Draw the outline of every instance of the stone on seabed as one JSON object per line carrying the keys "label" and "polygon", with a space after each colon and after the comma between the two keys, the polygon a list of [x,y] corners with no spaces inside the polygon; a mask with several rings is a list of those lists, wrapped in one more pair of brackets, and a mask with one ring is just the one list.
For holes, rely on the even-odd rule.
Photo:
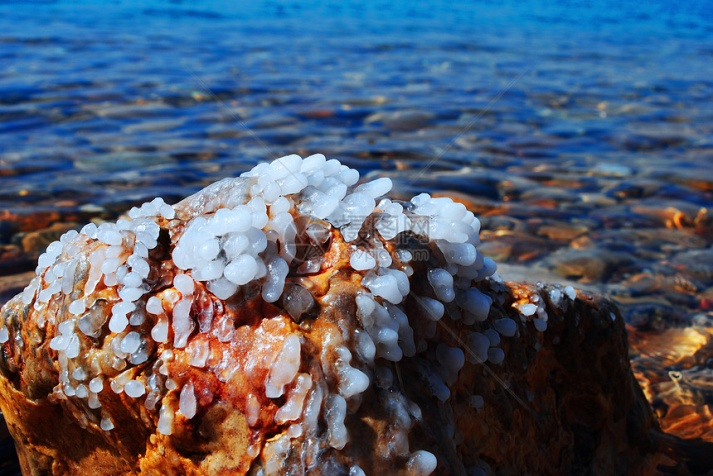
{"label": "stone on seabed", "polygon": [[356,186],[359,173],[318,154],[304,159],[292,155],[258,167],[238,178],[223,180],[171,207],[158,199],[136,208],[115,224],[89,225],[80,232],[68,232],[40,257],[36,276],[27,288],[4,306],[0,315],[0,405],[16,443],[24,474],[367,474],[648,474],[670,461],[657,448],[658,426],[629,366],[624,323],[611,301],[557,285],[506,284],[495,273],[495,263],[479,254],[479,221],[459,203],[422,194],[405,203],[382,198],[392,186],[388,178]]}

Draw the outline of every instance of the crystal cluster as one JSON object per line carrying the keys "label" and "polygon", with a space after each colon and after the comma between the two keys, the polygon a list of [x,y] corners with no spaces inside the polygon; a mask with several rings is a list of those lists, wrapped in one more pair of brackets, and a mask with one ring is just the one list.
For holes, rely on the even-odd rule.
{"label": "crystal cluster", "polygon": [[[368,392],[377,394],[388,423],[376,460],[388,461],[412,474],[430,474],[437,466],[436,456],[409,443],[409,431],[422,418],[420,408],[399,390],[395,364],[418,355],[418,370],[436,399],[444,401],[464,364],[501,364],[505,357],[500,340],[518,335],[518,323],[509,318],[489,320],[491,298],[477,288],[477,282],[489,277],[498,284],[495,263],[478,252],[480,223],[462,204],[423,193],[404,203],[384,197],[393,186],[387,177],[359,184],[359,172],[319,154],[304,158],[292,155],[259,165],[237,178],[224,179],[171,207],[158,198],[132,210],[116,223],[91,224],[52,243],[38,261],[37,275],[19,297],[38,327],[47,334],[49,348],[58,362],[59,376],[52,397],[74,407],[82,426],[114,432],[118,418],[103,406],[110,392],[127,402],[142,405],[161,436],[173,435],[191,421],[202,419],[217,400],[225,400],[244,415],[249,426],[255,429],[245,457],[260,461],[265,474],[283,474],[297,448],[307,468],[345,449],[350,441],[350,419],[359,418],[361,401]],[[434,340],[436,329],[446,318],[469,327],[467,340],[448,343]],[[535,303],[521,303],[522,321],[537,312],[538,330],[545,330],[547,320]],[[2,322],[0,342],[7,346],[22,339],[17,329]],[[365,474],[356,462],[349,467],[349,474]],[[267,429],[280,436],[266,440]]]}

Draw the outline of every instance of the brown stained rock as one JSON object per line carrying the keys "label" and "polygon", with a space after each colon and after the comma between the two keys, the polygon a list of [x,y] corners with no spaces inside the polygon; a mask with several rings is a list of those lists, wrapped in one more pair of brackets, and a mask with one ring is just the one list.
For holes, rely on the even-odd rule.
{"label": "brown stained rock", "polygon": [[[655,449],[651,435],[657,425],[628,365],[626,336],[623,322],[613,304],[600,296],[580,294],[574,303],[565,299],[558,305],[553,305],[548,295],[549,288],[508,282],[502,305],[496,300],[490,315],[517,317],[518,312],[511,307],[512,294],[538,295],[547,303],[548,329],[544,334],[537,333],[531,323],[520,326],[520,338],[507,340],[506,358],[502,366],[489,366],[489,373],[476,366],[466,367],[457,384],[452,411],[465,440],[458,448],[463,461],[483,459],[499,474],[650,474],[658,459],[651,454]],[[484,406],[479,414],[467,401],[474,393],[484,396]]]}
{"label": "brown stained rock", "polygon": [[22,249],[25,253],[36,256],[43,252],[51,242],[59,239],[61,235],[72,229],[78,229],[82,227],[79,223],[71,222],[67,223],[54,223],[50,226],[46,228],[32,231],[23,235],[21,239]]}
{"label": "brown stained rock", "polygon": [[[630,369],[623,318],[609,300],[559,285],[506,284],[495,274],[495,263],[476,249],[480,224],[463,206],[421,195],[404,204],[371,198],[386,191],[384,179],[357,188],[339,206],[370,212],[358,220],[345,214],[332,219],[360,223],[357,231],[311,216],[329,200],[308,189],[300,196],[295,188],[309,178],[285,175],[285,170],[311,170],[309,180],[326,181],[322,169],[348,190],[358,177],[335,161],[291,156],[254,168],[254,176],[222,180],[172,207],[158,199],[133,210],[115,224],[90,225],[51,244],[38,261],[36,278],[0,310],[0,402],[26,474],[185,474],[316,475],[649,474],[669,460],[659,452],[657,423]],[[273,185],[288,191],[278,199]],[[388,218],[405,228],[397,233]]]}
{"label": "brown stained rock", "polygon": [[[662,460],[651,436],[658,428],[647,402],[629,368],[624,324],[613,303],[599,296],[580,293],[574,302],[563,296],[553,304],[549,292],[560,287],[510,283],[485,282],[480,288],[493,298],[490,320],[507,316],[518,322],[518,336],[501,340],[507,357],[502,365],[466,363],[452,387],[450,400],[443,402],[434,397],[422,375],[423,357],[416,356],[391,365],[398,378],[393,386],[420,407],[422,418],[409,433],[410,446],[434,452],[440,464],[434,474],[457,475],[480,468],[496,474],[651,474]],[[82,429],[82,417],[65,402],[49,396],[32,401],[14,386],[11,379],[21,376],[20,387],[35,388],[32,379],[53,380],[49,349],[40,346],[37,353],[26,348],[21,359],[26,369],[32,366],[38,370],[16,373],[4,366],[0,390],[3,411],[17,444],[25,474],[122,474],[133,471],[149,474],[244,474],[250,467],[249,446],[257,440],[270,439],[276,429],[272,421],[276,408],[267,399],[261,402],[262,429],[250,429],[240,402],[244,402],[245,382],[239,371],[227,386],[185,363],[183,350],[174,349],[177,358],[169,366],[171,375],[191,375],[212,391],[208,400],[214,402],[195,423],[177,416],[174,434],[167,436],[156,432],[155,423],[138,401],[115,395],[101,403],[117,408],[111,415],[122,415],[111,432],[104,432],[93,423]],[[346,419],[352,441],[342,454],[322,454],[345,466],[357,463],[368,474],[390,474],[397,469],[378,456],[388,451],[389,415],[382,403],[384,390],[372,384],[364,394],[359,408]],[[347,279],[332,278],[330,287],[340,298],[300,332],[309,341],[315,343],[312,351],[318,356],[323,334],[335,331],[354,319],[349,297],[358,289]],[[532,300],[538,295],[548,316],[548,330],[541,334],[513,305]],[[467,326],[445,319],[439,324],[435,340],[461,347],[467,339]],[[226,347],[211,358],[218,359],[233,347]],[[243,357],[236,355],[236,362],[251,357],[250,351]],[[317,474],[331,474],[323,467]],[[18,304],[11,301],[5,312]],[[474,400],[482,396],[482,407]]]}

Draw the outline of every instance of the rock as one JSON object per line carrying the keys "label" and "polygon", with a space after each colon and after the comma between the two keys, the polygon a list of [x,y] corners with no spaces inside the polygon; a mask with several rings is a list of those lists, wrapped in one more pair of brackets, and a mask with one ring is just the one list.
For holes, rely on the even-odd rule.
{"label": "rock", "polygon": [[373,123],[380,123],[386,128],[392,130],[400,130],[398,131],[417,129],[421,128],[427,125],[429,121],[436,117],[433,113],[425,111],[415,110],[408,110],[404,111],[388,111],[375,113],[367,117],[364,122],[368,124]]}
{"label": "rock", "polygon": [[392,187],[387,178],[355,186],[359,174],[321,156],[290,156],[257,167],[239,178],[223,180],[171,207],[157,199],[132,210],[120,221],[68,232],[39,258],[37,277],[0,312],[0,403],[26,474],[387,474],[476,474],[649,473],[665,460],[656,446],[657,423],[629,368],[624,322],[611,301],[566,287],[504,283],[495,273],[495,264],[477,251],[479,222],[463,205],[422,194],[405,203],[380,198]]}
{"label": "rock", "polygon": [[41,252],[45,250],[50,243],[59,239],[61,235],[72,229],[78,229],[82,227],[77,223],[70,222],[68,223],[55,223],[47,228],[33,231],[22,235],[21,240],[23,252],[32,255],[36,258]]}

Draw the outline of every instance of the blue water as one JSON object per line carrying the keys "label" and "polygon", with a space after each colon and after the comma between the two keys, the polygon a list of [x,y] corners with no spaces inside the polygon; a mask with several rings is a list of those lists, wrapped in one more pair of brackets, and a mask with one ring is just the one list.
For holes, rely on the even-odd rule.
{"label": "blue water", "polygon": [[[638,145],[667,151],[669,142],[703,151],[710,160],[713,82],[713,8],[711,2],[551,2],[533,0],[500,2],[246,2],[68,2],[3,2],[0,8],[0,174],[4,176],[0,206],[11,207],[48,203],[63,191],[80,203],[130,202],[162,192],[178,196],[222,175],[238,173],[252,163],[293,151],[320,152],[335,156],[365,171],[392,168],[400,156],[416,168],[432,162],[432,169],[454,169],[469,163],[504,168],[511,151],[544,159],[564,156],[586,166],[583,156],[596,155],[599,161],[627,162]],[[408,112],[405,124],[380,122],[378,113]],[[674,121],[670,132],[656,129]],[[672,137],[661,145],[660,134]],[[607,112],[596,108],[606,102]]]}
{"label": "blue water", "polygon": [[[257,162],[290,153],[324,153],[368,173],[388,174],[397,179],[397,192],[447,190],[492,203],[522,203],[514,218],[545,217],[567,223],[583,219],[589,229],[642,225],[632,207],[619,212],[621,190],[656,182],[638,197],[659,200],[652,206],[661,208],[671,200],[684,201],[691,222],[698,208],[713,208],[713,3],[706,1],[595,2],[575,1],[553,3],[542,0],[474,2],[400,1],[378,2],[188,2],[155,0],[142,2],[110,1],[2,2],[0,15],[0,208],[6,216],[30,216],[45,211],[59,212],[63,220],[85,221],[97,215],[107,219],[157,194],[173,202],[219,178],[240,173]],[[17,243],[28,226],[13,221],[0,224],[0,244]]]}

